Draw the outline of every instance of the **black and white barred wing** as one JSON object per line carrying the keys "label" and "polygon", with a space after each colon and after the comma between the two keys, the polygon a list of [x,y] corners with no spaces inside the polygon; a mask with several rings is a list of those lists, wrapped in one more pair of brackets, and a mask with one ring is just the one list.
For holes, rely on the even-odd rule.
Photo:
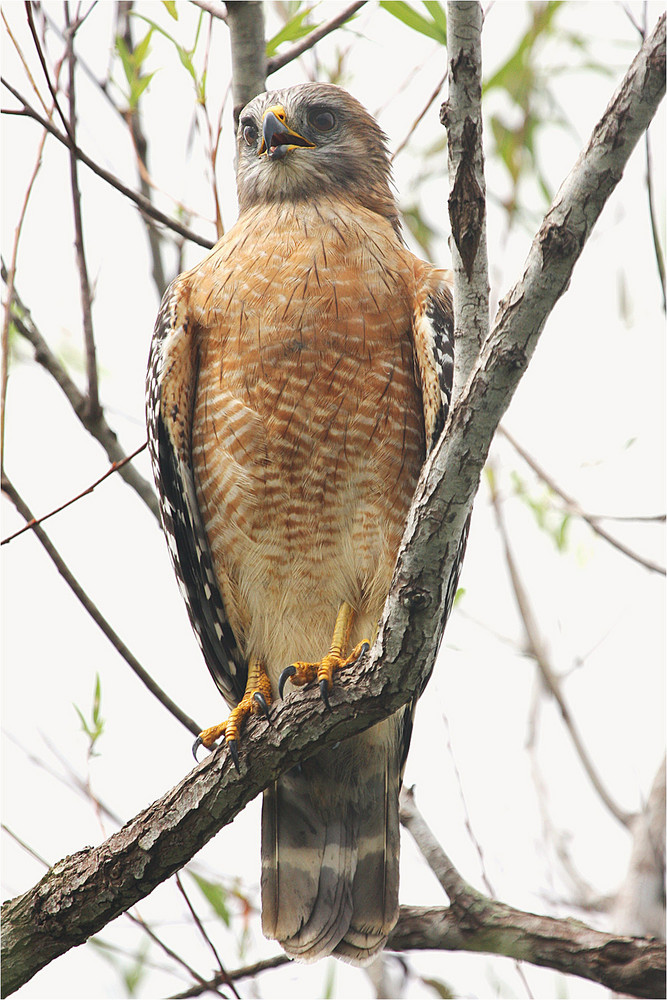
{"label": "black and white barred wing", "polygon": [[[413,321],[413,340],[422,393],[427,457],[435,446],[443,432],[451,404],[454,372],[454,322],[451,272],[443,270],[431,271],[416,300]],[[447,585],[442,613],[445,623],[451,613],[466,547],[470,521],[468,517],[459,541],[455,559]]]}
{"label": "black and white barred wing", "polygon": [[187,287],[177,279],[165,293],[155,327],[149,360],[146,390],[149,449],[159,498],[162,522],[172,562],[189,617],[208,667],[219,689],[228,703],[233,706],[242,698],[245,687],[247,667],[228,621],[213,567],[210,550],[198,503],[191,456],[191,423],[198,376],[198,351],[195,325],[188,314]]}

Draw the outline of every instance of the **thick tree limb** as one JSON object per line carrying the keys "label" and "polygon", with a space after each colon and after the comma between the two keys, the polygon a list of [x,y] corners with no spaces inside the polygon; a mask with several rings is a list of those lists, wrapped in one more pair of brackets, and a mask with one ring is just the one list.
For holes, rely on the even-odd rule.
{"label": "thick tree limb", "polygon": [[227,22],[231,37],[233,106],[235,127],[237,126],[240,113],[247,103],[266,89],[266,63],[263,3],[258,0],[230,0],[227,4]]}
{"label": "thick tree limb", "polygon": [[[524,275],[501,304],[496,323],[447,426],[446,432],[422,473],[377,640],[367,660],[331,692],[332,713],[328,713],[315,690],[298,691],[273,707],[271,723],[251,718],[242,742],[238,775],[224,750],[205,761],[178,785],[99,847],[86,849],[58,863],[37,886],[4,906],[4,990],[9,994],[53,958],[86,939],[179,868],[281,772],[326,745],[360,731],[394,712],[419,690],[432,668],[442,631],[446,588],[464,524],[470,511],[493,434],[530,359],[549,312],[566,287],[573,268],[604,203],[619,180],[630,153],[655,112],[665,90],[665,15],[637,56],[540,228],[531,248]],[[524,958],[524,937],[513,931],[512,955]],[[484,938],[493,951],[506,939],[490,933]],[[476,923],[480,941],[484,939],[483,923]],[[627,948],[642,951],[642,945],[630,942]]]}
{"label": "thick tree limb", "polygon": [[521,911],[475,893],[475,900],[461,901],[461,906],[444,908],[401,907],[399,922],[390,936],[387,947],[398,951],[419,950],[473,951],[506,956],[598,982],[613,990],[637,997],[654,998],[665,996],[665,963],[664,944],[656,940],[604,934],[572,919],[560,920]]}

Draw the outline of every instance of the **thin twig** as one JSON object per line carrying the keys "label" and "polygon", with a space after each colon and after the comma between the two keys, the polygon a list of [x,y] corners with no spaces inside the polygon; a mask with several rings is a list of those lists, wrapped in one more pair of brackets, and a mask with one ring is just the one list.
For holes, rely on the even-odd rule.
{"label": "thin twig", "polygon": [[114,462],[110,468],[100,477],[93,483],[81,492],[56,508],[36,519],[27,523],[21,528],[6,537],[0,541],[0,545],[6,544],[25,532],[29,531],[37,525],[42,523],[46,520],[65,509],[79,500],[93,492],[96,487],[143,451],[147,446],[147,440],[134,451],[119,462]]}
{"label": "thin twig", "polygon": [[22,228],[33,186],[41,166],[42,154],[46,138],[46,132],[44,132],[39,143],[36,161],[28,183],[15,230],[10,263],[6,272],[7,298],[4,306],[1,347],[2,360],[0,365],[2,382],[0,388],[0,472],[4,467],[5,418],[6,412],[6,398],[9,370],[9,331],[12,315],[12,307],[18,250]]}
{"label": "thin twig", "polygon": [[434,102],[440,94],[448,76],[448,70],[446,70],[428,99],[425,105],[412,124],[404,138],[395,150],[391,158],[392,163],[398,155],[408,143],[414,132]]}
{"label": "thin twig", "polygon": [[74,243],[79,277],[88,392],[87,407],[89,417],[94,421],[101,415],[101,408],[99,398],[99,384],[92,316],[92,296],[85,251],[81,197],[78,179],[78,162],[76,154],[76,104],[74,39],[77,26],[70,23],[69,3],[65,3],[64,8],[67,27],[67,59],[69,71],[69,126],[66,130],[70,139],[69,156],[74,228],[75,238]]}
{"label": "thin twig", "polygon": [[581,518],[591,527],[593,531],[622,553],[651,571],[662,575],[666,575],[665,567],[637,553],[616,538],[599,525],[597,516],[592,515],[584,510],[575,498],[566,493],[555,481],[517,441],[504,426],[500,425],[498,429],[499,433],[503,435],[522,458],[542,481],[557,495],[563,500],[570,512]]}
{"label": "thin twig", "polygon": [[663,298],[663,311],[667,312],[667,301],[665,267],[664,258],[657,226],[654,198],[652,172],[652,162],[649,130],[647,129],[645,136],[645,143],[647,178],[647,192],[652,238]]}
{"label": "thin twig", "polygon": [[163,950],[165,954],[184,968],[188,973],[191,976],[210,991],[221,997],[226,995],[221,993],[217,985],[212,986],[208,986],[207,981],[182,958],[160,938],[140,916],[128,911],[127,914],[131,921],[140,926],[145,933]]}
{"label": "thin twig", "polygon": [[[210,250],[214,245],[213,241],[206,239],[180,223],[161,212],[139,193],[131,190],[119,181],[117,177],[97,164],[77,146],[73,149],[79,160],[87,166],[98,176],[134,203],[141,210],[169,229],[199,245]],[[0,81],[21,104],[23,109],[22,114],[36,121],[61,143],[66,146],[70,147],[70,141],[67,136],[60,132],[53,123],[41,116],[13,86],[3,77]],[[4,108],[2,113],[10,113]]]}
{"label": "thin twig", "polygon": [[523,584],[510,543],[497,491],[491,486],[491,500],[504,550],[506,562],[516,602],[523,624],[527,645],[527,651],[536,664],[546,688],[557,702],[564,723],[569,733],[582,765],[602,802],[615,818],[628,829],[632,821],[634,815],[622,809],[614,800],[604,785],[589,755],[563,695],[559,679],[549,660],[545,644],[534,616],[526,589]]}
{"label": "thin twig", "polygon": [[71,126],[59,104],[57,92],[51,80],[42,46],[38,36],[34,22],[32,10],[32,4],[30,0],[26,0],[24,5],[26,10],[27,18],[29,27],[40,64],[50,93],[53,101],[53,106],[58,113],[70,142],[74,143],[74,139],[71,130]]}
{"label": "thin twig", "polygon": [[228,975],[213,942],[207,933],[187,893],[177,872],[174,876],[177,886],[184,899],[198,930],[212,952],[218,968],[220,972],[221,979],[219,985],[224,985],[229,986],[235,996],[240,1000],[239,994],[234,985],[230,980]]}
{"label": "thin twig", "polygon": [[[70,571],[62,558],[40,525],[34,525],[33,531],[62,576],[86,610],[137,676],[149,690],[172,715],[196,737],[202,729],[162,690],[134,656],[86,593]],[[32,513],[8,478],[3,475],[2,482],[2,491],[7,495],[23,518],[27,521],[35,520]]]}
{"label": "thin twig", "polygon": [[[281,967],[293,961],[286,954],[283,953],[231,971],[228,973],[230,982],[249,978],[253,978],[268,970]],[[195,985],[180,993],[171,996],[169,1000],[183,1000],[200,996],[210,988],[223,984],[224,981],[220,973],[203,985]]]}
{"label": "thin twig", "polygon": [[[153,204],[152,197],[153,186],[148,179],[148,141],[142,126],[139,100],[121,116],[129,130],[137,163],[141,193],[146,200]],[[147,233],[152,264],[152,276],[160,298],[164,293],[167,284],[162,256],[162,234],[148,215],[143,215]],[[117,9],[118,24],[117,31],[130,52],[134,52],[134,41],[132,35],[132,19],[129,15],[132,7],[131,0],[122,0]]]}
{"label": "thin twig", "polygon": [[270,58],[267,62],[266,73],[267,77],[302,55],[330,33],[338,28],[353,16],[355,12],[365,4],[366,0],[360,0],[350,4],[334,17],[325,22],[308,34],[305,38],[298,42],[281,54]]}
{"label": "thin twig", "polygon": [[[127,484],[133,488],[159,521],[159,508],[156,494],[150,483],[130,464],[123,464],[126,456],[117,439],[116,433],[107,422],[103,414],[96,420],[90,420],[87,411],[85,396],[77,387],[60,361],[54,354],[33,321],[29,311],[14,288],[12,308],[12,321],[17,331],[31,343],[35,351],[35,359],[57,382],[82,424],[104,449],[111,463],[119,466],[119,474]],[[0,268],[1,277],[6,281],[8,277],[4,262]]]}
{"label": "thin twig", "polygon": [[194,6],[196,6],[208,13],[213,17],[221,20],[226,23],[227,19],[227,11],[225,5],[217,0],[191,0]]}

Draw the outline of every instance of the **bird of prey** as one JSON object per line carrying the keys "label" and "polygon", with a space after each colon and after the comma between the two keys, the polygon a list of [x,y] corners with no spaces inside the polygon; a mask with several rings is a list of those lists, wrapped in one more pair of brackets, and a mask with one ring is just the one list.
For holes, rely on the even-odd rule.
{"label": "bird of prey", "polygon": [[[295,686],[317,680],[324,698],[373,639],[390,585],[405,522],[422,464],[444,428],[453,378],[453,320],[449,273],[414,257],[402,240],[385,135],[367,110],[343,88],[321,83],[310,83],[256,96],[241,112],[238,129],[238,220],[202,262],[174,280],[164,296],[154,332],[147,381],[149,439],[164,528],[181,590],[208,668],[232,711],[227,722],[204,731],[198,741],[209,748],[222,738],[236,759],[243,721],[251,711],[269,712],[271,703]],[[400,780],[411,733],[411,705],[371,728],[305,760],[264,792],[262,827],[262,923],[265,936],[278,940],[288,955],[307,962],[332,954],[361,965],[383,948],[398,915]]]}

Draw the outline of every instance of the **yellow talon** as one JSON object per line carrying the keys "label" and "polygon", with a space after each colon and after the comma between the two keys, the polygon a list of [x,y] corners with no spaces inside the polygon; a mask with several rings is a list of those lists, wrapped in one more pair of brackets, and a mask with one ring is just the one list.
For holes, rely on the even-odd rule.
{"label": "yellow talon", "polygon": [[234,708],[225,722],[210,727],[200,733],[193,747],[196,760],[196,752],[201,745],[211,750],[222,736],[229,747],[237,770],[239,769],[238,744],[243,723],[248,715],[262,713],[268,718],[269,707],[272,701],[270,681],[261,661],[253,657],[249,663],[245,692],[239,704]]}
{"label": "yellow talon", "polygon": [[328,691],[333,687],[333,677],[335,672],[353,664],[370,645],[369,641],[363,641],[357,644],[348,656],[342,655],[347,648],[356,613],[350,604],[343,602],[337,616],[330,651],[319,663],[313,663],[298,661],[286,668],[281,675],[279,682],[279,693],[282,698],[284,685],[289,678],[295,686],[302,686],[317,679],[323,699],[328,707]]}

